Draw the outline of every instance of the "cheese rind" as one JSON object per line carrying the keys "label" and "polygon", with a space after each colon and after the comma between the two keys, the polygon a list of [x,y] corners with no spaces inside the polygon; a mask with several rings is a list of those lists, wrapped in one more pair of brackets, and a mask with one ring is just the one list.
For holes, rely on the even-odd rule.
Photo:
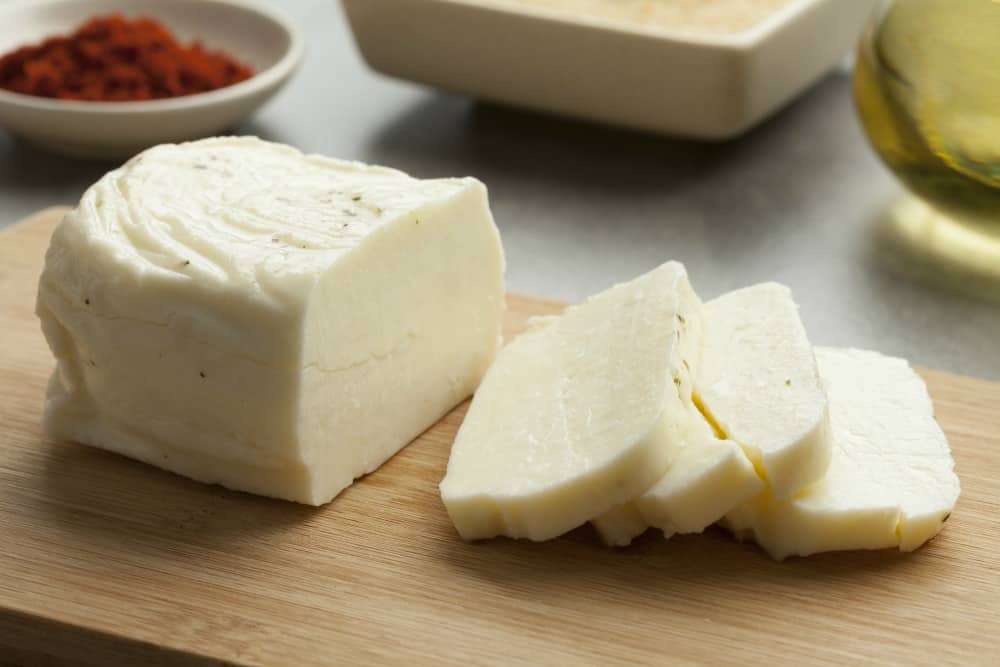
{"label": "cheese rind", "polygon": [[639,494],[662,475],[671,457],[673,424],[684,407],[680,393],[690,390],[690,353],[700,347],[688,341],[700,337],[700,304],[681,265],[671,262],[630,282],[619,285],[567,310],[561,317],[538,322],[503,349],[478,390],[453,445],[447,473],[440,486],[443,501],[461,537],[470,540],[503,535],[543,540],[558,536]]}
{"label": "cheese rind", "polygon": [[936,535],[950,515],[961,490],[948,444],[933,415],[933,406],[923,381],[904,360],[866,351],[816,348],[816,357],[829,400],[833,454],[826,476],[793,499],[779,500],[767,493],[728,514],[724,524],[738,536],[755,540],[776,559],[833,550],[897,548],[909,552]]}
{"label": "cheese rind", "polygon": [[813,352],[790,291],[785,285],[765,283],[730,292],[705,304],[707,326],[701,363],[696,375],[696,393],[704,410],[728,437],[741,445],[774,496],[781,499],[790,497],[824,475],[830,462],[831,448],[828,427],[827,399],[820,380]]}
{"label": "cheese rind", "polygon": [[243,137],[155,147],[95,183],[54,232],[39,287],[37,311],[57,362],[46,405],[44,424],[49,435],[109,449],[206,482],[311,504],[326,503],[355,478],[372,470],[473,391],[496,353],[503,304],[503,255],[482,184],[472,179],[415,180],[397,171],[302,154],[290,148]]}

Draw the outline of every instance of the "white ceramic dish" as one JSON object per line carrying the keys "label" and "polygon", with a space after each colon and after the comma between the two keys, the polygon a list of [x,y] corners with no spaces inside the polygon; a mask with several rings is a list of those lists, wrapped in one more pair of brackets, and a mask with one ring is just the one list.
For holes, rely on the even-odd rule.
{"label": "white ceramic dish", "polygon": [[739,134],[767,117],[837,64],[854,43],[877,0],[796,0],[741,33],[691,36],[638,24],[628,25],[492,0],[342,0],[359,48],[371,67],[381,72],[500,102],[656,132],[718,140]]}
{"label": "white ceramic dish", "polygon": [[0,126],[52,151],[88,157],[122,158],[156,143],[181,141],[217,133],[235,124],[275,94],[294,72],[303,54],[303,39],[292,23],[275,11],[237,0],[18,0],[0,3],[0,52],[6,52],[18,46],[33,43],[49,35],[69,32],[90,17],[118,12],[131,16],[146,15],[162,21],[185,43],[197,38],[211,49],[221,49],[253,67],[257,73],[246,81],[215,91],[171,99],[118,103],[63,101],[24,95],[0,90]]}

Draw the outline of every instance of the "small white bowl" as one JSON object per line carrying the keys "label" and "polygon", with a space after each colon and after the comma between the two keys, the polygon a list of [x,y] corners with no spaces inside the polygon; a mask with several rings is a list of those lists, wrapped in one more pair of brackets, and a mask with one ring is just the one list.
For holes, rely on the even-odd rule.
{"label": "small white bowl", "polygon": [[354,35],[365,60],[374,70],[499,102],[655,132],[709,139],[723,139],[742,133],[782,106],[837,64],[857,39],[877,0],[795,0],[741,33],[696,36],[648,25],[613,22],[549,9],[490,0],[342,0]]}
{"label": "small white bowl", "polygon": [[68,33],[90,18],[119,12],[129,16],[149,16],[163,22],[184,44],[196,39],[210,49],[223,51],[254,68],[256,74],[248,80],[214,91],[170,99],[130,102],[96,102],[56,100],[0,90],[0,127],[54,152],[84,157],[124,158],[157,143],[181,141],[214,134],[234,125],[269,99],[288,81],[300,62],[304,51],[302,35],[288,19],[269,9],[238,0],[18,0],[0,3],[0,52],[5,53],[19,46],[35,43],[48,36]]}

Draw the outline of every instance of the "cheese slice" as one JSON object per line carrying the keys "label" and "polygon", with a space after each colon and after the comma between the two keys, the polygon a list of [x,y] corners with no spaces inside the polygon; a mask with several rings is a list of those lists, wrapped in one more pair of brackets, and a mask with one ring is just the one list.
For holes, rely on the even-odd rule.
{"label": "cheese slice", "polygon": [[717,431],[716,435],[694,407],[685,425],[684,446],[662,480],[634,500],[593,522],[605,543],[622,547],[650,526],[660,528],[667,537],[675,533],[700,532],[734,508],[767,488],[778,497],[787,497],[822,476],[831,458],[826,400],[811,347],[789,289],[773,282],[733,291],[705,304],[705,321],[702,352],[695,373],[694,400]]}
{"label": "cheese slice", "polygon": [[248,138],[222,138],[152,148],[92,186],[54,233],[39,287],[37,311],[57,364],[47,397],[44,425],[50,435],[108,449],[205,482],[310,504],[326,503],[361,474],[370,472],[473,391],[496,354],[504,300],[502,248],[489,211],[485,186],[473,179],[416,180],[398,171],[302,154],[292,148]]}
{"label": "cheese slice", "polygon": [[738,443],[716,437],[709,424],[691,407],[679,422],[680,439],[666,473],[647,490],[632,501],[618,507],[592,522],[605,544],[613,546],[625,546],[651,526],[659,528],[667,538],[676,533],[698,533],[717,521],[733,508],[761,492],[765,487]]}
{"label": "cheese slice", "polygon": [[933,417],[933,406],[923,381],[904,360],[866,351],[817,348],[815,352],[829,401],[833,451],[830,466],[824,478],[792,499],[779,500],[767,493],[731,512],[724,522],[740,538],[753,539],[777,559],[826,551],[896,547],[909,552],[935,536],[952,513],[960,488],[947,440]]}
{"label": "cheese slice", "polygon": [[449,515],[463,538],[471,540],[503,535],[540,541],[555,537],[638,495],[663,475],[676,443],[675,426],[685,407],[682,395],[691,393],[690,371],[700,347],[701,304],[689,285],[684,267],[673,261],[628,283],[618,285],[559,316],[536,323],[502,350],[477,391],[455,441],[440,491]]}
{"label": "cheese slice", "polygon": [[765,283],[730,292],[705,305],[707,325],[703,355],[696,376],[696,394],[704,411],[724,434],[741,445],[776,498],[788,498],[825,475],[831,456],[826,395],[821,384],[812,348],[798,314],[798,309],[788,288],[777,283]]}

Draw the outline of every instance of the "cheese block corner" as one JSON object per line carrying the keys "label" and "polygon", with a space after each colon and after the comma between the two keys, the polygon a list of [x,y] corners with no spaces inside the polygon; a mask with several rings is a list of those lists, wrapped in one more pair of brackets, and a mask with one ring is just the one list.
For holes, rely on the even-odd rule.
{"label": "cheese block corner", "polygon": [[474,390],[497,352],[504,299],[504,257],[483,184],[471,178],[418,180],[394,170],[303,154],[293,148],[249,138],[216,138],[152,148],[100,179],[65,218],[52,237],[38,291],[37,314],[57,362],[46,401],[44,425],[49,435],[111,450],[207,483],[310,504],[324,504],[360,475],[370,472]]}

